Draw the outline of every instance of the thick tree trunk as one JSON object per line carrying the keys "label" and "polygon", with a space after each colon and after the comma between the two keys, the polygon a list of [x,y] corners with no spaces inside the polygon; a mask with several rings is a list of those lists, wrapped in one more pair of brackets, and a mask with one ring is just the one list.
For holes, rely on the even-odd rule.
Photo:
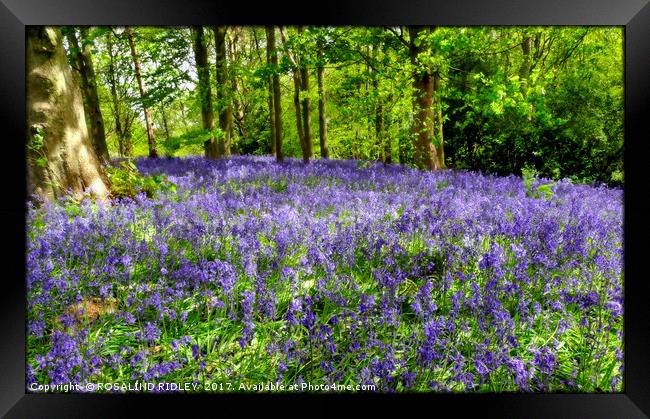
{"label": "thick tree trunk", "polygon": [[218,99],[219,119],[220,127],[223,133],[218,142],[218,153],[220,157],[226,157],[230,156],[231,139],[233,119],[231,100],[228,89],[227,61],[226,50],[226,36],[227,28],[224,26],[215,26],[214,30],[216,54],[217,101]]}
{"label": "thick tree trunk", "polygon": [[72,27],[66,36],[73,51],[74,67],[79,76],[80,86],[83,92],[85,113],[90,125],[89,134],[97,155],[101,159],[103,163],[107,163],[110,159],[106,141],[103,117],[101,113],[97,91],[96,77],[92,58],[91,45],[88,39],[88,27],[83,27],[80,31],[82,44],[80,45],[75,31]]}
{"label": "thick tree trunk", "polygon": [[321,158],[325,159],[329,159],[329,154],[327,142],[327,132],[326,109],[326,105],[324,81],[324,68],[321,64],[317,69],[318,94],[319,130]]}
{"label": "thick tree trunk", "polygon": [[[199,82],[198,88],[200,98],[202,121],[202,126],[204,130],[213,131],[215,126],[209,70],[207,49],[205,44],[203,27],[199,26],[192,27],[193,45],[195,60]],[[206,158],[211,159],[218,157],[217,140],[212,136],[204,142],[204,153]]]}
{"label": "thick tree trunk", "polygon": [[431,29],[414,26],[409,26],[410,57],[413,68],[413,72],[412,76],[415,93],[414,104],[414,119],[412,128],[414,137],[415,153],[415,162],[420,169],[435,170],[440,169],[439,161],[436,147],[433,142],[435,138],[433,130],[434,121],[433,102],[433,77],[431,73],[428,69],[424,69],[418,58],[424,49],[421,43],[416,46],[416,39],[419,33],[424,30],[428,32]]}
{"label": "thick tree trunk", "polygon": [[265,26],[267,42],[267,51],[270,51],[271,63],[274,71],[272,76],[274,117],[275,128],[274,132],[275,138],[274,137],[276,158],[278,162],[283,162],[282,141],[282,125],[281,102],[281,96],[278,69],[278,60],[275,39],[275,29],[271,26]]}
{"label": "thick tree trunk", "polygon": [[26,26],[26,85],[28,160],[28,191],[30,195],[35,194],[44,199],[56,199],[70,190],[77,196],[87,189],[98,198],[105,199],[109,193],[109,183],[89,138],[82,101],[81,91],[74,81],[72,74],[68,66],[63,44],[63,36],[58,28],[50,27]]}
{"label": "thick tree trunk", "polygon": [[149,158],[157,158],[158,156],[156,148],[156,141],[150,109],[145,105],[144,100],[146,91],[143,79],[142,80],[140,60],[137,52],[132,30],[130,27],[126,27],[126,32],[131,51],[134,64],[135,73],[138,84],[142,106],[146,124],[146,128],[148,141],[149,153]]}

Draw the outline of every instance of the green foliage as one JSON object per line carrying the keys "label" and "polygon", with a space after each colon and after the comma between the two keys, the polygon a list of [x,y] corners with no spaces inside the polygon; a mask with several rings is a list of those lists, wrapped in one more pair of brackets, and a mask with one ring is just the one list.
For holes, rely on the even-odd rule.
{"label": "green foliage", "polygon": [[133,162],[129,160],[120,162],[120,167],[109,167],[106,169],[109,180],[111,184],[111,193],[114,198],[134,197],[140,193],[144,193],[149,197],[153,197],[160,191],[166,191],[175,192],[176,186],[167,179],[166,175],[162,174],[149,176],[142,176]]}
{"label": "green foliage", "polygon": [[42,127],[34,127],[32,131],[32,135],[28,143],[28,148],[33,151],[39,151],[43,148],[44,142],[44,132]]}
{"label": "green foliage", "polygon": [[[434,95],[442,114],[446,166],[500,174],[519,173],[525,165],[535,168],[541,176],[554,179],[569,178],[578,182],[603,182],[620,185],[623,181],[623,40],[621,28],[591,27],[442,27],[420,31],[414,41],[421,51],[413,63],[410,56],[408,27],[284,27],[286,42],[277,32],[276,43],[280,62],[276,67],[267,63],[263,27],[228,27],[228,44],[226,96],[218,97],[214,74],[214,46],[212,37],[207,36],[215,119],[223,107],[229,104],[234,112],[231,151],[236,154],[270,154],[269,78],[278,73],[282,92],[283,153],[288,157],[300,157],[302,153],[296,130],[291,56],[296,57],[309,73],[310,90],[299,95],[311,99],[313,150],[316,158],[320,157],[319,140],[317,68],[323,67],[329,157],[374,160],[384,159],[387,149],[392,163],[414,164],[413,128],[414,69],[439,76],[440,83]],[[141,106],[143,102],[154,110],[154,126],[161,151],[169,157],[203,153],[202,124],[189,28],[134,27],[135,42],[140,52],[146,89],[145,97],[140,100],[130,51],[122,28],[99,28],[91,28],[88,38],[94,46],[102,113],[122,121],[122,130],[132,135],[132,156],[148,154]],[[118,110],[112,103],[108,67],[114,65]],[[107,137],[113,153],[119,141],[107,117]],[[530,41],[528,55],[522,48],[526,39]]]}
{"label": "green foliage", "polygon": [[522,169],[522,179],[523,177],[526,192],[526,196],[538,199],[545,198],[543,199],[550,200],[554,194],[553,188],[556,184],[556,182],[544,183],[541,184],[537,178],[537,171],[534,169],[527,166]]}

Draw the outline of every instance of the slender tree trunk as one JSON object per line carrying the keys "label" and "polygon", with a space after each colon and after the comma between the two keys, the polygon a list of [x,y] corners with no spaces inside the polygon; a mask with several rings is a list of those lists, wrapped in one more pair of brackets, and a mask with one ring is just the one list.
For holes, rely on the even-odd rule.
{"label": "slender tree trunk", "polygon": [[28,183],[28,191],[30,195],[35,194],[44,199],[56,199],[70,190],[77,196],[87,190],[101,199],[107,198],[109,191],[109,183],[89,137],[83,108],[81,91],[76,83],[68,66],[63,44],[63,37],[59,29],[54,27],[26,26],[26,79]]}
{"label": "slender tree trunk", "polygon": [[91,124],[91,137],[99,158],[106,162],[110,161],[110,158],[106,141],[104,122],[98,97],[96,76],[92,56],[92,46],[89,39],[88,27],[82,27],[80,31],[82,42],[82,48],[81,53],[87,75],[88,87],[88,101],[89,117]]}
{"label": "slender tree trunk", "polygon": [[[287,46],[287,40],[283,28],[280,26],[280,34],[285,48],[285,52],[291,63],[292,75],[293,76],[294,92],[293,97],[295,112],[297,133],[298,135],[303,157],[303,161],[306,163],[309,161],[310,155],[305,136],[305,126],[304,122],[305,116],[301,107],[300,93],[303,88],[303,83],[301,79],[301,67],[299,57],[292,53]],[[301,27],[298,27],[298,31],[301,32]]]}
{"label": "slender tree trunk", "polygon": [[118,140],[119,152],[120,157],[125,157],[125,140],[121,120],[120,105],[117,90],[117,82],[115,66],[115,56],[113,51],[112,34],[110,30],[107,34],[107,45],[109,60],[108,72],[113,109],[116,135]]}
{"label": "slender tree trunk", "polygon": [[275,39],[275,28],[271,26],[265,26],[267,42],[267,51],[270,51],[271,60],[271,64],[273,68],[272,82],[273,88],[273,96],[274,118],[275,128],[274,132],[275,138],[274,137],[276,158],[278,162],[283,162],[282,140],[282,123],[281,100],[280,84],[278,70],[278,60]]}
{"label": "slender tree trunk", "polygon": [[[313,157],[313,145],[311,123],[311,115],[309,93],[309,73],[301,58],[295,60],[299,63],[299,68],[302,97],[301,104],[302,102],[302,109],[303,131],[305,148],[303,156],[304,161],[307,162]],[[302,34],[304,29],[301,25],[298,28],[298,33]]]}
{"label": "slender tree trunk", "polygon": [[163,127],[165,132],[166,139],[169,139],[170,137],[170,133],[167,120],[166,113],[163,105],[160,109],[162,119],[163,123]]}
{"label": "slender tree trunk", "polygon": [[371,70],[371,82],[374,93],[377,97],[375,107],[374,123],[375,127],[375,146],[378,151],[378,159],[385,161],[383,142],[384,133],[383,132],[384,115],[383,104],[383,100],[379,91],[379,83],[376,72]]}
{"label": "slender tree trunk", "polygon": [[523,95],[525,96],[527,91],[528,85],[528,80],[530,75],[531,61],[530,57],[531,47],[531,42],[532,40],[529,34],[524,34],[521,44],[522,51],[523,55],[523,60],[519,70],[520,88]]}
{"label": "slender tree trunk", "polygon": [[440,169],[436,146],[433,142],[435,140],[433,130],[434,119],[433,104],[433,77],[430,71],[422,68],[422,64],[419,61],[419,55],[424,51],[424,47],[421,43],[416,46],[416,39],[419,33],[423,30],[429,32],[431,28],[425,27],[409,26],[410,49],[410,57],[413,68],[413,72],[412,76],[415,93],[414,104],[414,113],[413,130],[415,150],[415,159],[416,163],[421,169],[434,170]]}
{"label": "slender tree trunk", "polygon": [[[200,97],[202,124],[204,130],[213,131],[215,126],[209,70],[207,49],[205,43],[203,26],[194,26],[192,29],[194,54],[199,82],[198,88]],[[204,153],[206,158],[210,159],[217,158],[219,155],[217,144],[217,140],[211,135],[210,138],[204,142]]]}
{"label": "slender tree trunk", "polygon": [[71,28],[67,35],[68,41],[73,50],[74,66],[79,76],[79,83],[83,93],[85,114],[90,125],[90,129],[89,134],[97,155],[103,163],[107,163],[110,159],[108,149],[106,142],[104,123],[101,111],[97,92],[96,77],[92,59],[91,46],[88,40],[88,27],[83,27],[80,32],[82,44],[80,45],[76,34],[75,29]]}
{"label": "slender tree trunk", "polygon": [[301,78],[301,89],[304,94],[302,101],[302,107],[304,131],[305,151],[306,162],[313,157],[313,145],[311,123],[311,109],[309,95],[309,75],[306,67],[302,66],[300,70]]}
{"label": "slender tree trunk", "polygon": [[297,132],[301,148],[304,162],[308,162],[307,152],[305,142],[305,137],[303,129],[302,113],[300,103],[300,93],[301,87],[300,74],[297,68],[294,68],[292,72],[293,76],[294,89],[293,98],[295,111]]}
{"label": "slender tree trunk", "polygon": [[[383,161],[385,165],[392,163],[392,146],[391,137],[389,132],[390,128],[390,112],[384,112],[383,115],[384,120],[383,127],[384,136],[383,141]],[[390,104],[392,101],[392,96],[389,96],[387,100]]]}
{"label": "slender tree trunk", "polygon": [[445,161],[444,148],[443,127],[442,106],[442,102],[440,92],[440,77],[438,73],[433,73],[433,90],[434,112],[434,142],[437,146],[438,167],[442,169],[446,168]]}
{"label": "slender tree trunk", "polygon": [[233,118],[231,102],[228,85],[226,46],[226,38],[227,28],[224,26],[216,26],[214,30],[216,54],[217,101],[218,100],[219,117],[220,127],[223,133],[218,142],[219,156],[227,157],[230,156],[231,139]]}
{"label": "slender tree trunk", "polygon": [[[231,120],[229,124],[231,144],[235,137],[235,125],[236,125],[242,138],[247,138],[246,123],[246,116],[245,107],[241,99],[242,86],[240,78],[236,77],[232,74],[228,74],[228,79],[231,84],[231,90],[230,101],[232,109],[231,116],[230,114]],[[229,56],[227,62],[237,63],[238,55],[239,38],[241,33],[241,28],[233,29],[227,43]]]}
{"label": "slender tree trunk", "polygon": [[324,81],[324,67],[320,64],[317,69],[318,91],[319,129],[321,158],[325,159],[329,159],[329,154],[327,142],[327,132],[326,109],[326,103]]}
{"label": "slender tree trunk", "polygon": [[[273,95],[273,79],[272,75],[269,75],[268,80],[268,99],[270,130],[270,141],[272,153],[274,156],[276,153],[276,140],[275,113]],[[267,43],[266,54],[267,66],[272,66],[272,53],[268,39],[269,37],[268,33],[269,29],[268,27],[266,28],[267,34]]]}
{"label": "slender tree trunk", "polygon": [[380,97],[376,106],[375,113],[375,127],[376,145],[379,152],[380,160],[385,162],[386,158],[384,154],[384,120],[383,103]]}
{"label": "slender tree trunk", "polygon": [[158,154],[156,148],[156,141],[151,113],[150,109],[145,105],[144,100],[146,92],[144,82],[142,78],[140,60],[137,52],[133,34],[131,27],[126,27],[126,32],[131,51],[134,64],[135,73],[138,84],[143,111],[145,119],[149,151],[149,158],[157,158]]}

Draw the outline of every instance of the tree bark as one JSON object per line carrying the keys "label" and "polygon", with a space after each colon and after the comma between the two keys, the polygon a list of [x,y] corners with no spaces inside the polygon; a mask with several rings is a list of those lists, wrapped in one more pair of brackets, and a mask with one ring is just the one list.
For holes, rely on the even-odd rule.
{"label": "tree bark", "polygon": [[115,56],[113,50],[112,33],[110,30],[107,34],[107,50],[109,58],[108,75],[110,86],[111,96],[113,107],[113,111],[115,123],[115,129],[118,142],[119,153],[120,157],[125,157],[126,146],[124,132],[122,127],[119,98],[117,91],[117,82],[115,66]]}
{"label": "tree bark", "polygon": [[[294,88],[293,98],[295,111],[296,123],[297,132],[302,152],[304,162],[307,163],[309,161],[310,155],[305,136],[305,126],[304,122],[305,116],[301,107],[300,92],[302,91],[303,87],[301,68],[299,57],[291,52],[288,47],[286,37],[282,27],[280,27],[280,34],[284,45],[284,49],[291,64]],[[301,32],[300,26],[297,31]]]}
{"label": "tree bark", "polygon": [[302,101],[302,111],[303,127],[305,146],[305,154],[304,158],[307,163],[313,156],[313,145],[311,123],[311,111],[310,100],[308,96],[309,92],[309,76],[307,68],[303,65],[300,70],[301,88],[302,92],[304,93]]}
{"label": "tree bark", "polygon": [[434,143],[437,147],[437,151],[436,156],[438,160],[438,164],[439,168],[443,169],[446,167],[445,162],[444,147],[443,128],[442,105],[442,101],[440,95],[440,90],[441,88],[440,83],[441,79],[438,73],[433,73],[433,91],[434,113]]}
{"label": "tree bark", "polygon": [[440,169],[439,160],[437,153],[437,149],[433,142],[435,139],[433,129],[434,122],[433,101],[433,88],[434,86],[433,77],[430,70],[423,67],[418,58],[420,54],[424,52],[424,48],[421,43],[417,44],[416,39],[419,33],[423,31],[429,32],[431,28],[425,27],[409,26],[409,48],[411,64],[413,65],[412,81],[415,92],[414,105],[414,113],[413,130],[415,150],[415,162],[420,169],[435,170]]}
{"label": "tree bark", "polygon": [[[303,97],[301,101],[302,107],[302,114],[303,130],[304,146],[303,161],[308,162],[313,156],[313,145],[311,125],[311,115],[309,93],[309,73],[301,57],[295,59],[298,64],[300,77],[300,86]],[[297,29],[299,34],[303,34],[303,27],[299,26]]]}
{"label": "tree bark", "polygon": [[[390,112],[384,112],[383,115],[384,122],[383,125],[384,138],[383,139],[383,161],[384,165],[392,163],[392,147],[391,136],[389,135],[390,123]],[[392,98],[390,95],[388,99],[387,98],[388,103],[392,103]]]}
{"label": "tree bark", "polygon": [[28,151],[28,191],[30,195],[35,194],[43,199],[57,199],[69,190],[78,197],[87,189],[94,195],[101,199],[107,198],[109,193],[109,183],[89,137],[83,108],[81,91],[75,82],[68,66],[63,44],[63,37],[58,27],[26,26],[26,88]]}
{"label": "tree bark", "polygon": [[79,76],[80,83],[84,98],[84,107],[86,115],[90,124],[90,129],[89,134],[97,155],[101,159],[102,163],[108,163],[110,158],[106,141],[104,122],[99,103],[94,65],[92,59],[91,45],[88,39],[88,27],[83,27],[80,31],[80,38],[82,43],[80,46],[75,29],[71,28],[67,35],[68,41],[73,50],[74,66]]}
{"label": "tree bark", "polygon": [[135,73],[138,84],[142,106],[146,124],[146,128],[148,141],[149,153],[149,158],[157,158],[158,154],[156,148],[156,141],[150,109],[146,106],[144,102],[146,91],[143,79],[141,73],[141,66],[139,57],[137,53],[136,47],[131,27],[126,27],[126,32],[131,51],[134,64]]}
{"label": "tree bark", "polygon": [[274,118],[275,128],[274,132],[275,138],[274,137],[276,158],[278,162],[283,162],[284,158],[282,148],[282,124],[281,101],[281,96],[278,69],[278,60],[275,39],[275,29],[271,26],[265,26],[267,42],[267,51],[270,51],[271,60],[271,64],[273,68],[272,82],[273,88],[273,96]]}
{"label": "tree bark", "polygon": [[522,40],[521,45],[523,56],[523,60],[519,70],[520,88],[523,95],[526,96],[528,85],[528,80],[530,75],[531,63],[530,53],[531,51],[531,42],[532,40],[529,34],[524,34]]}
{"label": "tree bark", "polygon": [[376,95],[375,112],[374,120],[375,130],[375,146],[378,151],[378,158],[385,162],[384,149],[383,143],[384,137],[384,129],[383,125],[384,121],[384,117],[383,100],[379,91],[379,80],[377,79],[377,75],[375,71],[371,69],[368,70],[371,72],[371,82],[374,93]]}
{"label": "tree bark", "polygon": [[[202,121],[202,126],[204,130],[213,131],[215,126],[209,70],[207,49],[205,44],[204,35],[204,31],[202,26],[192,26],[193,46],[198,77],[199,82],[198,87],[200,98]],[[213,159],[218,157],[218,151],[217,142],[214,136],[210,136],[204,143],[204,153],[206,158]]]}
{"label": "tree bark", "polygon": [[305,137],[303,129],[302,112],[300,104],[300,93],[301,87],[300,74],[297,68],[292,69],[294,88],[293,99],[295,111],[297,132],[301,148],[304,162],[308,162],[307,152],[305,142]]}
{"label": "tree bark", "polygon": [[324,81],[324,67],[320,64],[317,69],[318,94],[319,100],[318,99],[319,122],[319,134],[320,144],[321,158],[325,159],[329,159],[329,154],[327,142],[327,132],[326,109],[326,103]]}
{"label": "tree bark", "polygon": [[217,101],[218,99],[219,119],[220,127],[223,133],[218,140],[218,153],[219,157],[226,157],[230,156],[231,139],[233,119],[231,100],[228,89],[227,61],[226,50],[226,38],[227,28],[224,26],[215,26],[214,30],[216,54]]}
{"label": "tree bark", "polygon": [[[273,76],[269,74],[268,81],[268,105],[269,111],[270,133],[270,141],[272,154],[275,155],[276,153],[276,137],[275,114],[274,103],[273,80]],[[272,28],[266,27],[266,37],[267,41],[266,52],[266,56],[267,66],[270,67],[272,66],[272,51],[270,47],[269,36],[269,31],[273,30]]]}
{"label": "tree bark", "polygon": [[166,115],[165,111],[164,106],[161,106],[160,111],[163,123],[163,129],[164,127],[165,134],[167,141],[170,137],[170,133],[169,129]]}

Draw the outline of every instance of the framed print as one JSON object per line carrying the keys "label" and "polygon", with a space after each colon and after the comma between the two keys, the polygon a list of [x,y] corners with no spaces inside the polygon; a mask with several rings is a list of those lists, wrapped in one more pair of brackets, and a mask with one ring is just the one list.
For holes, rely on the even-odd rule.
{"label": "framed print", "polygon": [[264,404],[304,402],[335,415],[356,402],[371,410],[420,404],[466,414],[473,411],[500,417],[645,417],[649,416],[647,283],[643,264],[648,230],[645,169],[650,61],[650,7],[645,0],[582,2],[339,2],[301,6],[220,2],[60,2],[1,0],[0,33],[3,54],[0,92],[5,140],[3,220],[5,224],[1,413],[11,417],[126,416],[139,407],[165,410],[179,405],[241,413]]}

